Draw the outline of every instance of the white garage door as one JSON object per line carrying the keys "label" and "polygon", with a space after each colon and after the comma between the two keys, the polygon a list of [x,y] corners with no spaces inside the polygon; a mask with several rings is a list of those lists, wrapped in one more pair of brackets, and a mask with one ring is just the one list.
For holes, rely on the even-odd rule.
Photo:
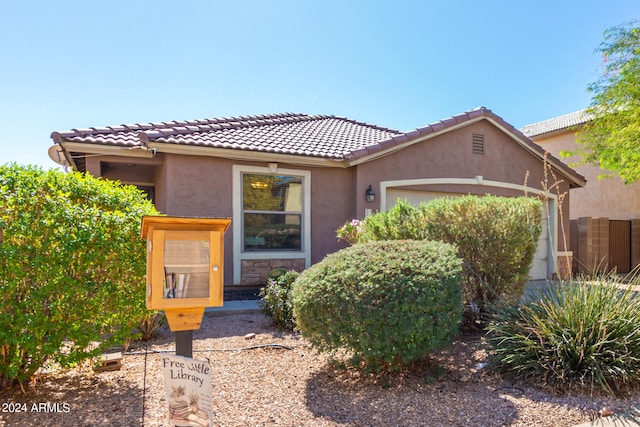
{"label": "white garage door", "polygon": [[[544,280],[548,278],[548,246],[549,242],[548,235],[549,235],[548,222],[546,216],[542,214],[542,231],[539,238],[536,251],[530,272],[530,280]],[[431,192],[410,190],[406,190],[395,188],[389,188],[387,192],[386,202],[387,206],[385,207],[387,211],[394,206],[398,199],[407,199],[411,204],[416,205],[422,202],[441,197],[458,197],[461,195],[457,193]]]}
{"label": "white garage door", "polygon": [[531,280],[544,280],[548,278],[548,259],[549,237],[548,218],[543,213],[542,218],[542,228],[533,262],[529,274]]}

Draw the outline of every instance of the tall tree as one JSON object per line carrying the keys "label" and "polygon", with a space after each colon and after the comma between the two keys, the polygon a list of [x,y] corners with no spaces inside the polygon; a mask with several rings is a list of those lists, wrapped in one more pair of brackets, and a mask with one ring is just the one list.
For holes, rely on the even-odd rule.
{"label": "tall tree", "polygon": [[575,152],[569,153],[581,156],[580,164],[592,163],[597,164],[603,169],[618,174],[625,183],[640,181],[640,33],[639,20],[607,29],[604,34],[604,39],[597,50],[603,54],[603,72],[599,79],[587,87],[592,94],[592,102],[587,112],[592,118],[578,135],[578,141],[581,145]]}

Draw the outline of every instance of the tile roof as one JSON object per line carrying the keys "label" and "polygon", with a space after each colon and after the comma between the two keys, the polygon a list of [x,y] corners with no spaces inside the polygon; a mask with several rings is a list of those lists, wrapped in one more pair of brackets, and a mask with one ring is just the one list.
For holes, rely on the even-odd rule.
{"label": "tile roof", "polygon": [[62,132],[55,132],[51,135],[56,143],[72,142],[126,147],[147,146],[151,143],[161,143],[190,146],[199,146],[238,150],[244,150],[337,159],[343,159],[348,153],[390,138],[403,134],[398,131],[339,117],[326,115],[311,115],[292,113],[224,118],[187,121],[180,121],[114,126],[100,128],[78,129]]}
{"label": "tile roof", "polygon": [[527,125],[521,128],[522,133],[528,137],[534,137],[558,131],[572,128],[572,127],[581,125],[587,122],[591,119],[591,115],[589,115],[585,109],[532,124]]}
{"label": "tile roof", "polygon": [[401,148],[406,144],[411,144],[482,119],[487,119],[506,132],[523,147],[541,159],[545,156],[575,184],[584,185],[584,177],[551,155],[522,132],[485,107],[474,109],[410,131],[403,132],[331,115],[311,115],[292,113],[181,121],[112,126],[100,128],[76,129],[52,133],[51,138],[58,144],[74,143],[74,151],[80,151],[79,145],[87,144],[87,151],[91,152],[89,145],[131,148],[160,147],[165,145],[215,148],[244,151],[249,159],[251,152],[259,152],[302,156],[352,162]]}

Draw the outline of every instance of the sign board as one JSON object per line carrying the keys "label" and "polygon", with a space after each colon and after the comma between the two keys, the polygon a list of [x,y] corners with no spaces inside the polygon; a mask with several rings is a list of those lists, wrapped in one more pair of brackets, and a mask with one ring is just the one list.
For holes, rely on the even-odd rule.
{"label": "sign board", "polygon": [[210,363],[186,357],[167,354],[163,354],[159,359],[163,370],[167,395],[169,415],[169,421],[172,425],[181,426],[208,427],[213,425],[212,383],[211,379],[212,371]]}

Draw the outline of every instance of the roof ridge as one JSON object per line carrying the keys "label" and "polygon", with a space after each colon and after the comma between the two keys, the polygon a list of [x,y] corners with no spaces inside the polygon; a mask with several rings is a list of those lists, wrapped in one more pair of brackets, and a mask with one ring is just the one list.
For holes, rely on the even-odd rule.
{"label": "roof ridge", "polygon": [[587,107],[573,112],[525,125],[520,130],[529,137],[536,136],[569,128],[586,123],[593,118]]}
{"label": "roof ridge", "polygon": [[320,120],[332,117],[328,115],[311,115],[300,113],[280,113],[277,114],[246,116],[178,122],[174,122],[174,126],[159,127],[143,130],[138,134],[142,141],[147,144],[150,139],[188,133],[209,131],[227,129],[235,129],[292,123],[296,123],[304,121]]}
{"label": "roof ridge", "polygon": [[232,117],[216,119],[208,119],[196,121],[173,122],[175,126],[154,127],[150,129],[144,129],[139,132],[139,137],[143,143],[147,144],[152,139],[182,134],[227,129],[237,129],[262,126],[295,123],[333,119],[380,131],[392,133],[400,135],[401,131],[371,124],[344,117],[332,115],[312,115],[301,113],[281,113],[265,115]]}
{"label": "roof ridge", "polygon": [[399,130],[381,126],[361,121],[356,120],[341,116],[330,115],[325,118],[332,118],[348,122],[354,124],[367,127],[378,130],[388,132],[400,134],[405,133]]}
{"label": "roof ridge", "polygon": [[583,109],[578,110],[568,113],[536,122],[525,125],[524,124],[523,128],[530,126],[533,126],[541,124],[548,122],[554,121],[568,117],[574,116],[577,115],[585,115],[589,109],[585,108]]}
{"label": "roof ridge", "polygon": [[[218,118],[210,118],[191,120],[182,120],[159,122],[154,122],[127,124],[112,126],[81,128],[73,128],[67,131],[56,131],[51,134],[51,138],[79,137],[90,135],[105,135],[120,132],[134,131],[142,132],[167,129],[182,128],[186,128],[196,126],[219,125],[240,123],[254,121],[266,121],[270,120],[285,121],[308,119],[314,117],[330,117],[328,116],[312,116],[302,113],[277,113],[273,114],[268,114],[245,116],[234,116]],[[163,133],[160,134],[172,134],[176,132]]]}
{"label": "roof ridge", "polygon": [[254,121],[273,120],[278,120],[309,117],[309,115],[302,113],[280,113],[244,116],[235,116],[197,120],[189,120],[174,123],[179,124],[185,123],[188,124],[213,124],[230,123]]}

